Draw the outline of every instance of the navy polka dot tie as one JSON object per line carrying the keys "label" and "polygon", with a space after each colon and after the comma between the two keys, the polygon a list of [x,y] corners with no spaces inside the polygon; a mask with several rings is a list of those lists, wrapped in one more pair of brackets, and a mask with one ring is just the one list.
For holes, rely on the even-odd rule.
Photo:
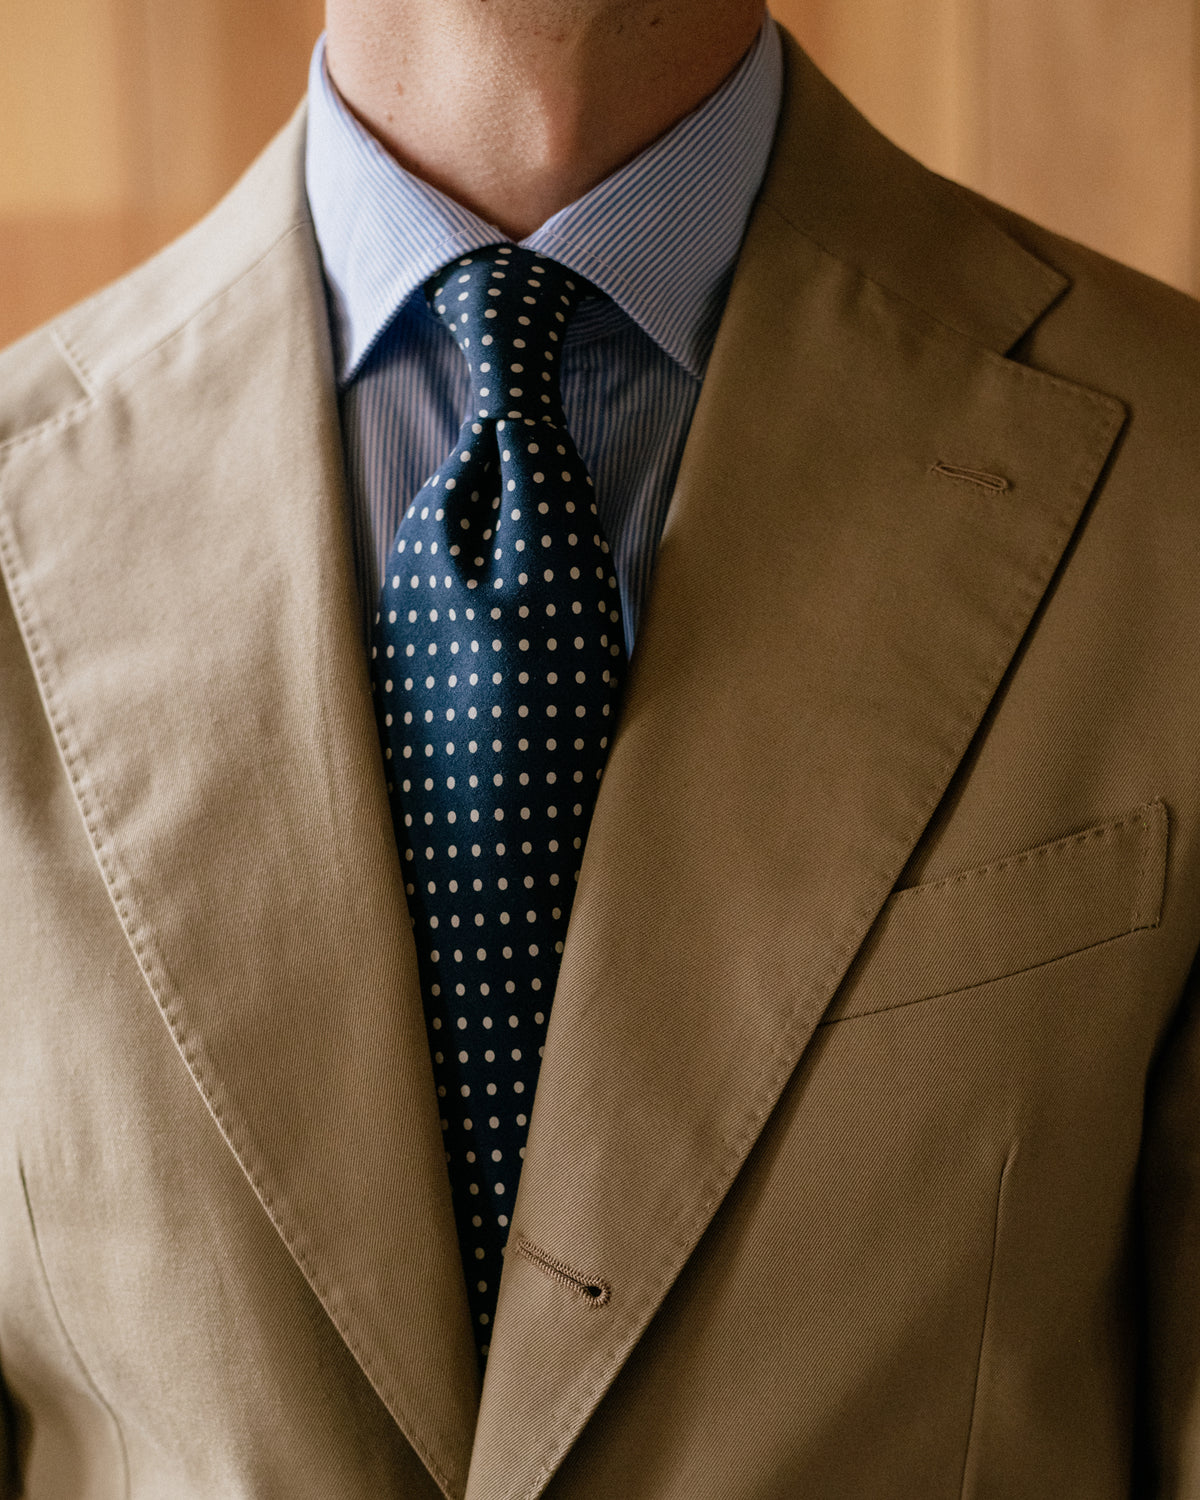
{"label": "navy polka dot tie", "polygon": [[613,726],[625,663],[619,594],[586,469],[566,429],[558,375],[565,328],[588,284],[551,259],[501,244],[460,259],[426,284],[426,298],[468,359],[473,403],[453,451],[408,507],[390,553],[374,628],[371,668],[389,792],[419,959],[424,1005],[458,1232],[481,1367],[486,1354],[546,1028],[583,849]]}

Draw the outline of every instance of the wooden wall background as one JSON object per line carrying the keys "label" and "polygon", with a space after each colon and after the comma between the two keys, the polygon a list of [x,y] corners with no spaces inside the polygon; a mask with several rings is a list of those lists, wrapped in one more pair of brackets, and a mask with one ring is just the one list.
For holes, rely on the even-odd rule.
{"label": "wooden wall background", "polygon": [[[873,121],[928,164],[1040,220],[1181,287],[1200,293],[1200,0],[774,0],[773,11]],[[0,0],[0,343],[7,342],[150,253],[210,207],[289,114],[303,91],[308,55],[321,26],[321,0]]]}

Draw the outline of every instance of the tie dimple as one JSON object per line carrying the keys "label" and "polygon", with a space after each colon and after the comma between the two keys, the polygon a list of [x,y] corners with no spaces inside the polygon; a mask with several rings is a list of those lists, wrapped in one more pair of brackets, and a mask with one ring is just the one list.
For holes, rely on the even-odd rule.
{"label": "tie dimple", "polygon": [[544,1040],[587,830],[614,726],[625,661],[618,591],[589,476],[564,423],[558,372],[566,327],[588,285],[555,261],[503,244],[462,258],[427,283],[429,306],[454,336],[471,369],[472,405],[454,449],[410,504],[392,545],[374,630],[372,673],[390,797],[420,966],[423,999],[467,1290],[481,1363],[485,1360]]}

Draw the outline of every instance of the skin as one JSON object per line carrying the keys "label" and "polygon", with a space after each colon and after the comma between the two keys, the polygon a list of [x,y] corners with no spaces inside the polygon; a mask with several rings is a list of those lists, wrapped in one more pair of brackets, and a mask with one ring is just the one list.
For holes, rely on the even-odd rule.
{"label": "skin", "polygon": [[355,115],[400,163],[518,241],[655,140],[717,88],[752,44],[764,14],[763,0],[326,0],[327,62],[333,82]]}

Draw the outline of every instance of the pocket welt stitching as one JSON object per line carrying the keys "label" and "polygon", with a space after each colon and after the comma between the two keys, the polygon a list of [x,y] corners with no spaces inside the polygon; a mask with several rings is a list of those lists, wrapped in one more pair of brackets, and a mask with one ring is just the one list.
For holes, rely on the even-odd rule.
{"label": "pocket welt stitching", "polygon": [[[954,886],[982,880],[1025,865],[1044,860],[1095,840],[1110,837],[1122,828],[1136,822],[1144,828],[1148,827],[1146,815],[1150,808],[1163,806],[1157,800],[1122,817],[1094,826],[1076,834],[934,881],[900,889],[892,893],[891,901],[896,903],[937,893]],[[1139,924],[1137,920],[1138,896],[1144,877],[1151,843],[1147,839],[1143,846],[1134,898],[1132,931],[1141,926],[1157,926],[1157,919]]]}
{"label": "pocket welt stitching", "polygon": [[829,1025],[965,991],[1039,967],[1159,923],[1164,892],[1169,825],[1165,804],[1157,799],[1120,816],[1058,839],[947,877],[894,891],[884,904],[821,1024]]}
{"label": "pocket welt stitching", "polygon": [[897,1001],[882,1003],[863,1009],[857,1009],[824,1017],[818,1026],[835,1026],[928,1003],[954,995],[962,995],[1000,981],[1035,971],[1079,954],[1123,940],[1139,928],[1128,930],[1059,952],[1052,957],[1040,960],[981,979],[944,989],[937,989]]}

